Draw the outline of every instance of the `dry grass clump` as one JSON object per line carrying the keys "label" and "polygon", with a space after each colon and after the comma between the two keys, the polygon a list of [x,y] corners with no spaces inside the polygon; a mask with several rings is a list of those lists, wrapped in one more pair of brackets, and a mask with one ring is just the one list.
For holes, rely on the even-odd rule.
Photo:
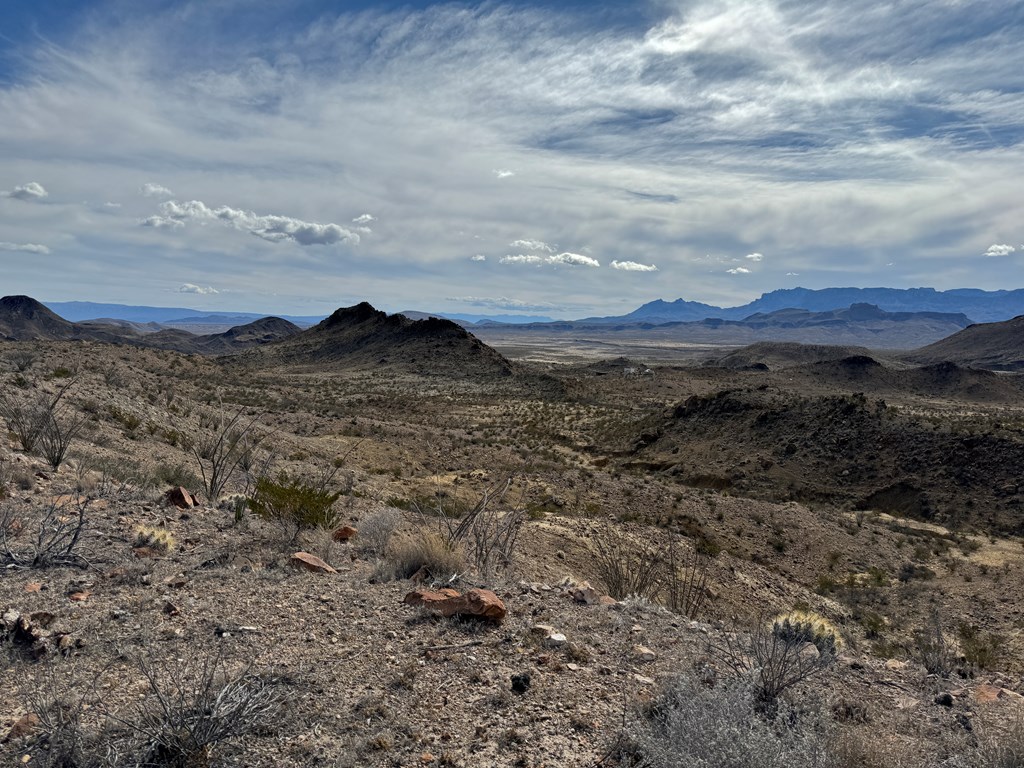
{"label": "dry grass clump", "polygon": [[465,555],[458,545],[449,543],[436,531],[428,527],[420,527],[414,531],[400,533],[392,538],[387,546],[383,566],[377,574],[388,578],[409,578],[423,570],[431,581],[449,581],[451,577],[464,571],[466,566]]}
{"label": "dry grass clump", "polygon": [[138,526],[135,532],[134,547],[145,547],[161,553],[167,553],[174,550],[176,546],[176,541],[172,534],[167,530],[163,528],[148,526]]}
{"label": "dry grass clump", "polygon": [[384,555],[391,539],[401,524],[402,516],[400,510],[392,507],[385,507],[361,517],[358,527],[359,532],[357,542],[360,549],[365,552],[379,556]]}

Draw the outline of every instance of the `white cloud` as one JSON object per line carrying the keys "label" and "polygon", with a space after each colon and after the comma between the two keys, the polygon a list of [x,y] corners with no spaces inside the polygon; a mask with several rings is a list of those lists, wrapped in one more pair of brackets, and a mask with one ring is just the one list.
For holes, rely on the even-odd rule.
{"label": "white cloud", "polygon": [[179,287],[178,292],[183,293],[202,295],[215,295],[219,293],[218,290],[208,286],[204,287],[189,283],[185,283]]}
{"label": "white cloud", "polygon": [[117,210],[122,208],[122,204],[108,201],[103,204],[103,208],[111,210]]}
{"label": "white cloud", "polygon": [[542,256],[534,254],[507,255],[500,258],[499,263],[504,264],[560,265],[573,266],[600,267],[599,261],[586,255],[568,252],[556,254],[550,254]]}
{"label": "white cloud", "polygon": [[545,262],[546,258],[536,255],[507,255],[500,258],[499,263],[504,264],[540,264]]}
{"label": "white cloud", "polygon": [[1009,255],[1015,252],[1016,250],[1012,245],[1006,244],[993,244],[987,249],[983,255],[987,257],[996,257]]}
{"label": "white cloud", "polygon": [[562,264],[576,266],[600,267],[600,262],[592,257],[580,254],[568,252],[564,252],[559,254],[547,257],[546,262],[552,264]]}
{"label": "white cloud", "polygon": [[363,225],[370,223],[378,219],[372,215],[368,213],[364,213],[352,219],[352,223]]}
{"label": "white cloud", "polygon": [[49,194],[45,188],[40,184],[36,182],[29,182],[23,185],[16,186],[13,191],[0,193],[0,196],[8,197],[25,201],[40,200],[46,198]]}
{"label": "white cloud", "polygon": [[494,169],[492,172],[497,178],[502,179],[511,177],[515,176],[515,172],[505,169]]}
{"label": "white cloud", "polygon": [[726,270],[729,274],[737,275],[742,274],[748,274],[752,271],[744,267],[738,267]]}
{"label": "white cloud", "polygon": [[749,254],[744,257],[753,262],[761,262],[764,258],[763,254],[758,252],[754,252]]}
{"label": "white cloud", "polygon": [[482,254],[474,254],[470,260],[476,262],[483,262],[487,260],[486,256]]}
{"label": "white cloud", "polygon": [[166,227],[168,221],[182,223],[189,221],[208,222],[222,222],[271,242],[291,241],[303,246],[318,245],[329,245],[338,243],[357,244],[361,241],[358,234],[333,223],[321,224],[278,215],[258,215],[253,212],[223,206],[211,208],[201,201],[194,200],[185,202],[168,201],[160,205],[163,217],[152,217],[144,222],[144,226]]}
{"label": "white cloud", "polygon": [[448,300],[485,308],[519,311],[536,312],[546,312],[561,309],[556,304],[532,302],[505,297],[485,297],[463,296],[461,297],[450,297]]}
{"label": "white cloud", "polygon": [[528,251],[551,253],[555,252],[556,248],[542,241],[531,239],[519,239],[510,243],[510,247],[522,249]]}
{"label": "white cloud", "polygon": [[657,265],[646,265],[641,263],[630,261],[623,261],[613,260],[610,264],[611,269],[626,271],[649,272],[659,271]]}
{"label": "white cloud", "polygon": [[169,189],[159,184],[153,183],[146,183],[138,190],[143,197],[151,198],[155,197],[164,198],[170,198],[174,196],[174,193]]}
{"label": "white cloud", "polygon": [[167,217],[154,215],[140,221],[140,226],[158,229],[175,229],[184,227],[184,222],[182,221]]}
{"label": "white cloud", "polygon": [[22,244],[7,242],[0,242],[0,250],[6,251],[21,252],[40,254],[47,254],[51,253],[50,249],[44,245],[29,243]]}

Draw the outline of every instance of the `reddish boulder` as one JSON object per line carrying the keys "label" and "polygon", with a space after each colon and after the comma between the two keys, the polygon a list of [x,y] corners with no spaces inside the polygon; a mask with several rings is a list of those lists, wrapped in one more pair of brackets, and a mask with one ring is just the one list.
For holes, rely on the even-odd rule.
{"label": "reddish boulder", "polygon": [[171,489],[164,494],[164,498],[167,503],[181,509],[190,509],[197,505],[198,499],[186,489],[180,486]]}
{"label": "reddish boulder", "polygon": [[444,617],[459,616],[474,617],[498,623],[502,621],[506,615],[507,611],[501,599],[493,591],[473,588],[462,595],[451,589],[443,589],[436,591],[419,588],[406,595],[404,602],[411,605],[424,606],[439,613]]}
{"label": "reddish boulder", "polygon": [[303,552],[297,552],[291,556],[290,562],[293,567],[307,570],[311,572],[333,574],[338,572],[334,568],[318,557],[309,553]]}
{"label": "reddish boulder", "polygon": [[354,527],[350,525],[343,525],[332,532],[332,539],[336,542],[347,542],[358,535],[358,530]]}

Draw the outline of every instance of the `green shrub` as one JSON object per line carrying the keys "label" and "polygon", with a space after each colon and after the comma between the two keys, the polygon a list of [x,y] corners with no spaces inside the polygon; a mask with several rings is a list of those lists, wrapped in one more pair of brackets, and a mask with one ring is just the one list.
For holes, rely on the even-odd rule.
{"label": "green shrub", "polygon": [[281,473],[276,481],[264,476],[257,480],[254,494],[248,503],[255,517],[282,525],[287,530],[292,530],[292,539],[300,530],[320,527],[333,528],[338,524],[338,515],[332,507],[341,494],[337,492],[332,493],[324,488],[306,484],[297,478],[289,478],[286,473]]}

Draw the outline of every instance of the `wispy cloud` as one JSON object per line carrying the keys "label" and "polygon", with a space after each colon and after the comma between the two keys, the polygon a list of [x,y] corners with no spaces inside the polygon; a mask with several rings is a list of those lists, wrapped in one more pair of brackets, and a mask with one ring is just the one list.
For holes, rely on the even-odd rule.
{"label": "wispy cloud", "polygon": [[487,259],[486,255],[480,254],[476,254],[469,258],[471,261],[478,262],[485,262]]}
{"label": "wispy cloud", "polygon": [[150,182],[142,185],[140,189],[140,193],[143,197],[150,198],[169,198],[174,197],[174,193],[169,189],[159,184]]}
{"label": "wispy cloud", "polygon": [[179,293],[184,293],[200,295],[216,295],[221,292],[210,286],[204,287],[190,283],[185,283],[180,286],[178,290]]}
{"label": "wispy cloud", "polygon": [[8,197],[25,201],[40,200],[49,196],[48,191],[40,184],[36,182],[29,182],[23,185],[16,186],[13,190],[9,191],[0,192],[0,196]]}
{"label": "wispy cloud", "polygon": [[643,272],[653,272],[658,271],[657,265],[647,265],[631,261],[624,261],[614,260],[610,263],[610,267],[617,270]]}
{"label": "wispy cloud", "polygon": [[556,248],[542,241],[531,239],[520,239],[509,243],[510,247],[522,249],[528,251],[550,253],[554,253]]}
{"label": "wispy cloud", "polygon": [[[0,189],[0,241],[61,243],[49,260],[14,259],[3,280],[25,292],[80,294],[116,301],[130,285],[134,299],[156,301],[171,264],[233,289],[232,300],[297,312],[309,302],[372,301],[402,310],[430,295],[492,295],[594,308],[653,299],[660,287],[652,280],[624,280],[621,270],[561,268],[601,254],[619,254],[670,273],[690,298],[718,304],[747,300],[798,273],[806,287],[871,284],[1004,287],[1006,259],[986,258],[978,243],[1017,227],[1024,144],[1024,24],[1018,1],[873,3],[861,0],[695,0],[648,3],[642,15],[605,3],[602,13],[541,3],[411,3],[395,10],[326,11],[323,3],[292,3],[285,15],[236,14],[236,3],[135,3],[95,0],[62,31],[52,28],[16,43],[19,66],[0,77]],[[348,250],[372,223],[356,216],[365,210],[389,224],[360,241],[357,259]],[[466,269],[467,255],[478,252],[510,269]],[[335,244],[282,258],[280,243]],[[516,263],[550,268],[543,281]],[[701,261],[708,252],[730,254],[728,262]],[[124,206],[96,215],[104,199]],[[168,192],[144,197],[147,183]],[[902,254],[893,268],[880,253]],[[255,268],[240,275],[239,257]]]}
{"label": "wispy cloud", "polygon": [[764,258],[763,254],[757,252],[746,254],[745,258],[750,261],[755,262],[761,262]]}
{"label": "wispy cloud", "polygon": [[1014,253],[1017,249],[1013,246],[1008,244],[994,244],[989,246],[983,255],[987,257],[995,257],[1006,256]]}
{"label": "wispy cloud", "polygon": [[368,213],[364,213],[352,219],[352,223],[360,225],[365,225],[377,220],[376,217]]}
{"label": "wispy cloud", "polygon": [[22,243],[0,242],[0,250],[7,251],[32,253],[37,254],[51,254],[51,249],[44,245],[29,243]]}
{"label": "wispy cloud", "polygon": [[743,267],[737,267],[726,270],[728,274],[737,275],[741,275],[750,274],[751,270],[747,268]]}
{"label": "wispy cloud", "polygon": [[235,209],[225,206],[211,208],[201,201],[192,200],[187,202],[169,201],[161,205],[161,216],[147,218],[143,225],[158,228],[172,228],[177,224],[184,224],[190,221],[205,222],[221,222],[271,242],[291,241],[304,246],[316,245],[357,244],[361,241],[358,234],[333,223],[324,224],[304,221],[286,216],[274,215],[259,215],[251,211]]}
{"label": "wispy cloud", "polygon": [[523,312],[548,312],[560,309],[558,305],[551,303],[538,303],[505,297],[487,297],[464,296],[460,297],[451,297],[446,300],[478,307]]}

